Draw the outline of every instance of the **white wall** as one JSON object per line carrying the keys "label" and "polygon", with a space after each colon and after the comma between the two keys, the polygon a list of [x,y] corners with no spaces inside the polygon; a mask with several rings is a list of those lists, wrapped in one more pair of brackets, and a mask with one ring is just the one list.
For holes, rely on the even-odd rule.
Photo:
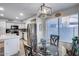
{"label": "white wall", "polygon": [[41,20],[42,19],[37,18],[36,22],[37,24],[37,44],[41,43],[40,42],[40,38],[41,40],[43,38],[42,34],[42,30],[41,25],[42,27],[41,23],[42,25]]}

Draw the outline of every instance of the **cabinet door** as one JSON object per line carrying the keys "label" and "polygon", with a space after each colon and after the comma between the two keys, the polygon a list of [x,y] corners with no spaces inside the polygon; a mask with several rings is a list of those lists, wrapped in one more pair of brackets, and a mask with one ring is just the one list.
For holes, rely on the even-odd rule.
{"label": "cabinet door", "polygon": [[4,47],[5,53],[6,57],[7,56],[16,54],[19,50],[19,39],[13,38],[11,39],[5,40],[4,44],[5,48]]}
{"label": "cabinet door", "polygon": [[4,56],[4,42],[0,42],[0,56]]}

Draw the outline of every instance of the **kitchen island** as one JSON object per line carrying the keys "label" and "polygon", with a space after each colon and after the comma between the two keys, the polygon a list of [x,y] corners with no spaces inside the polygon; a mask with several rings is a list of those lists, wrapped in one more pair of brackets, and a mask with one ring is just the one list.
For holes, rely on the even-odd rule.
{"label": "kitchen island", "polygon": [[[3,51],[0,52],[0,53],[3,53],[4,56],[11,56],[11,55],[14,55],[17,54],[19,51],[20,50],[19,41],[20,41],[20,37],[14,34],[5,34],[5,35],[2,35],[0,36],[0,45],[2,45],[0,46],[1,47],[0,50],[1,50],[1,48],[3,48]],[[1,46],[2,46],[2,47]]]}

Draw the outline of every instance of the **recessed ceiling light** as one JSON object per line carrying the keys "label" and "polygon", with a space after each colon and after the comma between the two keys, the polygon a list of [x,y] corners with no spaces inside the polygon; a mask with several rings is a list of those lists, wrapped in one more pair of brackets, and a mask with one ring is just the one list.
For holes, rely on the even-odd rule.
{"label": "recessed ceiling light", "polygon": [[0,14],[0,16],[4,16],[4,14]]}
{"label": "recessed ceiling light", "polygon": [[16,17],[16,19],[19,19],[19,17]]}
{"label": "recessed ceiling light", "polygon": [[4,11],[4,8],[2,7],[0,7],[0,11]]}
{"label": "recessed ceiling light", "polygon": [[23,16],[25,14],[21,13],[20,12],[20,16]]}

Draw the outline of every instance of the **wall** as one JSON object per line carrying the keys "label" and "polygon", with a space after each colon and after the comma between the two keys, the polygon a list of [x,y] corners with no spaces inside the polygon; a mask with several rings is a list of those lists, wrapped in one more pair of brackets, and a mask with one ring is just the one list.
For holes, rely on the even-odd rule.
{"label": "wall", "polygon": [[40,38],[41,40],[43,38],[42,33],[42,29],[41,25],[42,27],[41,23],[41,19],[39,18],[38,17],[36,21],[37,25],[37,44],[41,43],[40,42]]}

